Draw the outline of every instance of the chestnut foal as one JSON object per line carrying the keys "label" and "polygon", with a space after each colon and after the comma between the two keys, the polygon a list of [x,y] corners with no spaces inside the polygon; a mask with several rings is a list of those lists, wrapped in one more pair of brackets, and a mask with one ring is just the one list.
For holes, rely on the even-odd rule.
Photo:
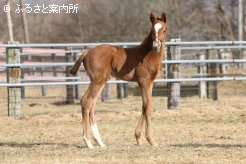
{"label": "chestnut foal", "polygon": [[105,147],[100,135],[99,132],[94,115],[94,112],[97,98],[103,88],[104,85],[111,75],[119,79],[137,82],[141,91],[143,104],[142,107],[142,113],[136,128],[135,133],[136,140],[138,145],[142,145],[140,139],[144,123],[146,122],[146,139],[151,145],[155,145],[152,135],[151,126],[152,102],[151,98],[152,94],[153,82],[162,68],[162,60],[165,48],[164,43],[167,28],[166,17],[165,13],[158,17],[151,13],[150,18],[152,25],[150,32],[141,45],[131,48],[124,48],[108,45],[103,45],[97,46],[82,53],[74,65],[70,72],[74,76],[79,68],[82,61],[91,82],[80,102],[81,103],[83,122],[83,138],[88,148],[93,148],[93,146],[90,137],[90,125],[95,140],[101,147]]}

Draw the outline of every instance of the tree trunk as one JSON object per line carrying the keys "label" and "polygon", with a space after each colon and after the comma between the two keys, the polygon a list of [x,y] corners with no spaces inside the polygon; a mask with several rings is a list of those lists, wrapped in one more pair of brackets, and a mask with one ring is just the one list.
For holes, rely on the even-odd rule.
{"label": "tree trunk", "polygon": [[[10,11],[5,13],[7,14],[7,17],[8,26],[9,36],[9,41],[13,42],[14,41],[13,32],[13,27],[11,13]],[[6,0],[6,5],[9,5],[10,7],[11,2],[10,4],[10,0]]]}

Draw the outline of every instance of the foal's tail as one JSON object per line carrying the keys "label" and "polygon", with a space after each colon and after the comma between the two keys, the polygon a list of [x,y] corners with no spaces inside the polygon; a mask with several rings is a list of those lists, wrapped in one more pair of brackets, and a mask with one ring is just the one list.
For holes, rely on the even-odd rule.
{"label": "foal's tail", "polygon": [[86,52],[82,52],[82,53],[78,59],[75,63],[70,71],[70,75],[71,74],[74,76],[77,72],[79,69],[82,62],[84,58],[88,52],[89,51],[84,51]]}

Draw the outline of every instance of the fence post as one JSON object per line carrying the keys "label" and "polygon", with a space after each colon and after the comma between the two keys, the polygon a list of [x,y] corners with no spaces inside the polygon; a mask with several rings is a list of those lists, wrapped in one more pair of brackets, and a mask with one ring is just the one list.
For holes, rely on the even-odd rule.
{"label": "fence post", "polygon": [[[163,64],[165,65],[163,71],[164,72],[166,73],[164,74],[166,79],[168,78],[168,64],[167,63]],[[165,55],[164,54],[164,59],[166,63],[168,60],[168,56],[167,58],[168,54],[167,56],[168,52],[168,50],[168,48]],[[169,46],[169,48],[170,48],[170,47]],[[170,50],[169,49],[169,51],[170,51]]]}
{"label": "fence post", "polygon": [[[217,90],[218,82],[216,81],[208,81],[207,84],[207,98],[210,99],[217,100],[218,98],[218,94]],[[208,76],[212,77],[216,77],[218,65],[215,63],[209,63],[211,64],[207,64],[207,72]],[[207,59],[216,59],[218,55],[217,56],[218,51],[216,50],[207,50]]]}
{"label": "fence post", "polygon": [[127,98],[128,96],[128,90],[129,86],[128,83],[125,83],[121,84],[123,83],[118,83],[117,86],[117,98],[120,99]]}
{"label": "fence post", "polygon": [[[19,117],[21,112],[21,87],[8,87],[8,116],[14,116]],[[7,61],[8,64],[20,64],[20,48],[12,47],[6,49]],[[20,79],[21,71],[20,67],[10,67],[8,68],[7,69],[7,82],[12,84],[19,83],[20,83]],[[8,44],[19,44],[19,42],[8,42]]]}
{"label": "fence post", "polygon": [[[243,59],[246,59],[246,51],[244,49],[243,54]],[[246,63],[243,63],[243,69],[246,69]],[[246,20],[246,17],[245,18]]]}
{"label": "fence post", "polygon": [[[174,109],[178,107],[180,102],[180,82],[169,82],[168,84],[167,82],[168,96],[168,109]],[[168,47],[168,49],[167,56],[168,60],[180,60],[181,54],[180,45],[174,45],[176,46],[172,46]],[[168,64],[168,78],[171,79],[178,79],[179,77],[179,64]],[[173,39],[170,41],[175,42],[179,42],[182,40],[178,39]]]}
{"label": "fence post", "polygon": [[[67,85],[66,88],[66,96],[67,94],[66,98],[67,96],[66,103],[69,104],[73,104],[74,102],[74,85]],[[66,61],[67,63],[72,62],[73,62],[73,57],[71,52],[67,52],[65,55]],[[71,68],[71,66],[67,66],[66,69],[66,77],[71,77],[69,72]],[[70,82],[74,80],[68,79],[67,78],[67,82]],[[65,50],[70,51],[73,50],[71,49],[73,48],[69,48]]]}
{"label": "fence post", "polygon": [[[200,81],[199,84],[199,97],[202,99],[207,98],[206,82],[204,81]],[[206,66],[205,64],[201,63],[198,67],[198,75],[199,73],[200,77],[204,77],[202,75],[206,74],[207,73]],[[198,53],[199,60],[205,60],[205,55],[202,51],[202,53]]]}
{"label": "fence post", "polygon": [[[56,62],[56,54],[55,53],[51,53],[51,56],[52,62]],[[57,77],[57,72],[56,67],[51,68],[53,69],[53,76],[56,77]],[[55,47],[51,47],[52,51],[54,48]]]}
{"label": "fence post", "polygon": [[[25,86],[21,87],[21,98],[24,99],[25,99],[25,87],[23,87]],[[20,78],[23,79],[25,79],[25,71],[22,69]],[[23,53],[23,48],[20,48],[20,53]],[[20,63],[23,63],[23,61],[20,57]]]}
{"label": "fence post", "polygon": [[[79,85],[75,85],[75,97],[76,99],[80,99],[81,95],[80,89],[80,85],[78,84]],[[78,53],[73,53],[73,61],[74,63],[77,59]],[[77,78],[81,77],[80,76],[80,69],[79,69],[76,75]],[[74,80],[77,81],[81,81],[78,79]]]}
{"label": "fence post", "polygon": [[[223,74],[223,77],[225,73],[226,75],[226,64],[221,64],[219,65],[220,73]],[[223,49],[219,50],[219,59],[226,59],[225,53]]]}
{"label": "fence post", "polygon": [[123,85],[124,93],[124,98],[127,98],[128,96],[129,84],[128,83],[124,83]]}
{"label": "fence post", "polygon": [[119,99],[123,99],[123,89],[122,91],[123,87],[123,85],[124,84],[120,83],[115,84],[117,85],[117,98]]}
{"label": "fence post", "polygon": [[[239,59],[244,59],[244,54],[245,56],[244,52],[243,48],[242,50],[241,48],[239,51]],[[244,69],[244,64],[246,63],[239,63],[239,69]]]}
{"label": "fence post", "polygon": [[[42,97],[46,97],[47,93],[46,90],[46,86],[41,86],[42,93]],[[43,74],[44,68],[41,67],[40,69],[40,73],[41,77],[44,76],[44,72]],[[43,62],[44,60],[45,59],[40,59],[40,62]]]}
{"label": "fence post", "polygon": [[104,102],[106,102],[110,100],[110,84],[106,83],[102,91],[101,97],[101,101]]}

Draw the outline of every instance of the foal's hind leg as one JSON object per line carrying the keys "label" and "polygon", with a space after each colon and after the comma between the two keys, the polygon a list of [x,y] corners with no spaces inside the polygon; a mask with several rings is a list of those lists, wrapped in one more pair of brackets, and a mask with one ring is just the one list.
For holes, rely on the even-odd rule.
{"label": "foal's hind leg", "polygon": [[93,146],[90,139],[90,133],[89,128],[90,130],[90,116],[92,107],[95,100],[103,85],[104,84],[98,83],[91,82],[91,83],[88,88],[85,94],[81,99],[82,116],[83,118],[83,138],[88,148],[93,148]]}
{"label": "foal's hind leg", "polygon": [[83,139],[85,142],[88,148],[92,149],[93,147],[92,143],[90,139],[89,124],[89,113],[91,106],[90,108],[91,104],[91,101],[86,97],[88,97],[88,93],[90,86],[89,87],[84,95],[81,99],[80,101],[82,112],[82,117],[83,133]]}
{"label": "foal's hind leg", "polygon": [[94,100],[94,101],[91,108],[90,113],[90,121],[92,132],[94,139],[100,147],[106,147],[102,140],[101,136],[99,132],[95,117],[95,108],[98,96],[99,96],[102,90],[103,86],[102,86],[99,92],[98,93],[98,94]]}

